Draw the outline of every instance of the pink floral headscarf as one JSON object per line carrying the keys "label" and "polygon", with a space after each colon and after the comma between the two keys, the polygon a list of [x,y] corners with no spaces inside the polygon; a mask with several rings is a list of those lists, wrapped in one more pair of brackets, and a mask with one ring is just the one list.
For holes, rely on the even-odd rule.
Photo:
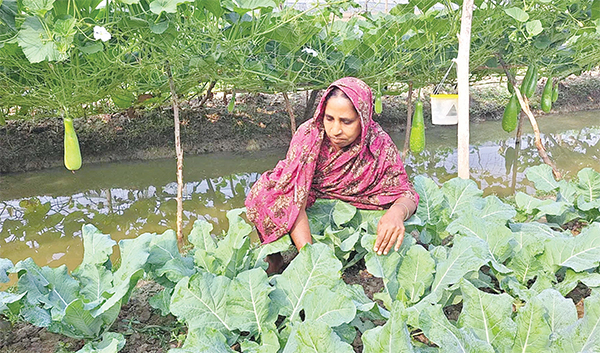
{"label": "pink floral headscarf", "polygon": [[[310,207],[317,198],[338,199],[349,203],[361,209],[388,209],[399,197],[407,197],[418,203],[418,196],[408,179],[397,148],[389,136],[377,123],[372,120],[373,106],[372,92],[368,85],[357,78],[347,77],[333,82],[323,95],[313,118],[302,124],[292,138],[286,158],[278,162],[273,170],[265,172],[253,186],[245,202],[248,218],[256,225],[262,243],[269,243],[289,232],[296,220],[303,205]],[[331,145],[323,127],[323,119],[327,96],[336,87],[342,90],[351,101],[359,115],[361,123],[361,135],[350,145],[337,151]]]}

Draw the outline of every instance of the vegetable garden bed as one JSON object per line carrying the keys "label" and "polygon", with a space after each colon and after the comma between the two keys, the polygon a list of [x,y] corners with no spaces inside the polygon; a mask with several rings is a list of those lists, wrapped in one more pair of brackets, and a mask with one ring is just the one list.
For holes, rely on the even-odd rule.
{"label": "vegetable garden bed", "polygon": [[[229,211],[229,232],[214,237],[210,223],[198,221],[188,238],[192,248],[183,256],[178,250],[174,233],[150,234],[119,242],[122,257],[117,270],[107,260],[115,242],[89,224],[83,228],[85,252],[83,263],[69,275],[65,267],[40,269],[28,259],[14,265],[8,261],[0,262],[2,270],[18,273],[19,282],[11,292],[1,294],[3,314],[14,322],[22,320],[80,340],[63,342],[61,346],[76,350],[85,342],[81,352],[115,352],[128,341],[137,342],[125,352],[142,352],[139,337],[150,337],[154,342],[147,352],[163,351],[178,352],[300,352],[315,349],[320,352],[471,352],[538,351],[579,352],[600,350],[600,298],[597,289],[600,285],[600,222],[600,174],[588,168],[581,170],[576,181],[554,181],[550,167],[543,165],[527,169],[527,175],[544,199],[518,192],[513,199],[503,201],[492,195],[485,197],[472,180],[452,179],[439,188],[431,179],[418,176],[414,184],[422,199],[417,214],[407,222],[408,233],[400,250],[381,257],[372,252],[376,224],[383,211],[361,211],[340,201],[320,200],[308,212],[315,244],[302,249],[281,274],[267,278],[262,259],[268,253],[290,249],[289,237],[259,248],[251,245],[248,235],[253,229],[241,218],[242,210]],[[148,299],[152,310],[130,295],[143,275],[157,283],[138,286],[138,293],[158,293]],[[131,316],[126,317],[118,316],[123,306]],[[172,315],[159,320],[158,313]],[[5,352],[17,351],[5,344]],[[44,329],[37,334],[47,337]]]}

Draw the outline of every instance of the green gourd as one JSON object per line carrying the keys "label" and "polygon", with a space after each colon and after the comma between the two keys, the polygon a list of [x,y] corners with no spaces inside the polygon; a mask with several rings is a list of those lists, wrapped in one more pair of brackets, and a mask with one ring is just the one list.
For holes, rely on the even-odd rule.
{"label": "green gourd", "polygon": [[67,169],[72,171],[80,169],[82,162],[81,154],[77,136],[73,126],[73,120],[70,118],[64,118],[63,121],[65,130],[64,135],[64,164]]}
{"label": "green gourd", "polygon": [[505,108],[503,115],[502,123],[502,127],[506,132],[510,132],[514,130],[517,126],[518,119],[518,114],[520,111],[520,105],[516,94],[513,94]]}
{"label": "green gourd", "polygon": [[231,98],[228,104],[227,109],[229,113],[233,112],[235,106],[236,94],[235,89],[232,93]]}
{"label": "green gourd", "polygon": [[415,104],[415,111],[413,117],[409,143],[411,151],[416,153],[420,153],[424,150],[425,146],[425,129],[423,115],[423,105],[422,101],[418,100]]}
{"label": "green gourd", "polygon": [[521,87],[521,91],[523,95],[529,98],[532,97],[535,92],[536,86],[537,88],[538,72],[536,65],[530,65],[527,70],[526,74],[523,80]]}
{"label": "green gourd", "polygon": [[382,110],[382,101],[381,92],[379,91],[377,91],[375,98],[375,113],[380,114],[381,114]]}
{"label": "green gourd", "polygon": [[551,108],[552,108],[552,96],[553,94],[552,79],[553,78],[549,77],[544,87],[541,98],[541,109],[546,113],[550,112]]}
{"label": "green gourd", "polygon": [[558,98],[559,88],[559,84],[557,80],[556,82],[553,86],[552,95],[552,103],[556,102]]}

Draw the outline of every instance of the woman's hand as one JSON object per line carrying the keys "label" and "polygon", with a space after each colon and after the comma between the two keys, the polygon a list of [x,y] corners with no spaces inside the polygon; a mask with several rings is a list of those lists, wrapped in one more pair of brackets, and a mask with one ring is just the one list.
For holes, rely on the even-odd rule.
{"label": "woman's hand", "polygon": [[378,224],[377,233],[377,238],[375,243],[374,250],[378,255],[387,255],[395,243],[395,251],[398,251],[403,240],[405,231],[404,222],[414,211],[416,207],[413,202],[409,200],[411,207],[405,202],[398,200],[381,218]]}

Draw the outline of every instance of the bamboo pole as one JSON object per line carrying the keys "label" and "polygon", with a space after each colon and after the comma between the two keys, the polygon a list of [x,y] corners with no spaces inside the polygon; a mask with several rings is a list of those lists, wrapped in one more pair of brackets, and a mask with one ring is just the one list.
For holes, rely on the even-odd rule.
{"label": "bamboo pole", "polygon": [[469,58],[471,35],[471,27],[473,11],[473,0],[464,0],[463,5],[461,19],[461,31],[459,37],[459,46],[457,58],[458,105],[457,103],[458,127],[457,149],[458,151],[458,178],[467,179],[470,177],[469,164],[469,70],[470,56]]}
{"label": "bamboo pole", "polygon": [[411,80],[409,83],[409,89],[407,99],[407,114],[405,130],[405,138],[402,155],[402,160],[404,161],[408,152],[409,147],[410,143],[410,132],[412,125],[412,101],[413,87],[413,83]]}
{"label": "bamboo pole", "polygon": [[183,247],[183,151],[181,147],[179,111],[178,106],[177,95],[174,82],[171,71],[170,65],[168,61],[166,61],[166,69],[169,80],[169,84],[171,93],[171,101],[173,109],[174,119],[174,125],[175,143],[177,162],[177,222],[176,220],[177,228],[177,239],[180,251]]}

